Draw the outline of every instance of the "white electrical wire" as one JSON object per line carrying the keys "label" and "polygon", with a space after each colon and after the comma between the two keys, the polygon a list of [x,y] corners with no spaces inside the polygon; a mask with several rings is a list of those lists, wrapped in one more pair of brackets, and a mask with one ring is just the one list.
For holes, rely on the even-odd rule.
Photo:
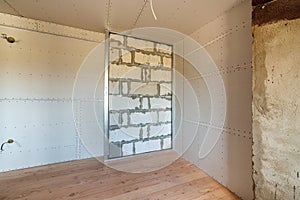
{"label": "white electrical wire", "polygon": [[150,4],[151,10],[155,20],[157,20],[157,18],[153,8],[153,4],[152,0],[150,0]]}

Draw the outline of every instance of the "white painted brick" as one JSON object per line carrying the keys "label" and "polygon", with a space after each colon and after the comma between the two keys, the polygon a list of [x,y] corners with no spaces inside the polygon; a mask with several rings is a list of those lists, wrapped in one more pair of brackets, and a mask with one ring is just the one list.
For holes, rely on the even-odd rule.
{"label": "white painted brick", "polygon": [[118,129],[111,131],[109,131],[109,141],[111,142],[115,142],[124,140],[125,141],[129,141],[137,139],[139,139],[139,128],[131,127],[129,128],[124,128]]}
{"label": "white painted brick", "polygon": [[160,66],[162,64],[161,61],[161,57],[156,55],[148,55],[148,62],[150,66]]}
{"label": "white painted brick", "polygon": [[113,47],[123,47],[124,45],[124,37],[120,35],[114,34],[113,33],[110,37],[110,46]]}
{"label": "white painted brick", "polygon": [[171,143],[172,145],[171,138],[172,137],[167,137],[169,138],[165,138],[163,141],[163,149],[167,149],[171,148]]}
{"label": "white painted brick", "polygon": [[139,109],[140,103],[138,98],[134,99],[128,97],[116,96],[109,96],[109,104],[110,110],[114,110],[131,109],[135,109],[137,106]]}
{"label": "white painted brick", "polygon": [[150,132],[149,136],[150,138],[155,136],[159,136],[162,135],[162,132],[164,128],[164,125],[159,125],[161,126],[150,126],[149,134]]}
{"label": "white painted brick", "polygon": [[172,52],[172,47],[168,45],[162,44],[156,44],[156,49],[159,53],[160,52],[171,54]]}
{"label": "white painted brick", "polygon": [[157,95],[158,93],[158,89],[157,84],[150,83],[146,84],[148,83],[132,82],[131,81],[131,85],[130,94],[134,94],[151,95]]}
{"label": "white painted brick", "polygon": [[138,127],[130,127],[126,128],[122,128],[121,131],[124,131],[122,132],[134,138],[135,139],[139,139],[140,132],[140,128]]}
{"label": "white painted brick", "polygon": [[115,49],[110,49],[110,62],[117,61],[119,61],[120,57],[120,49],[117,49],[113,48]]}
{"label": "white painted brick", "polygon": [[171,68],[172,66],[172,58],[168,57],[163,57],[163,65],[164,67],[168,67]]}
{"label": "white painted brick", "polygon": [[109,84],[109,93],[112,94],[120,94],[119,91],[119,81],[110,81]]}
{"label": "white painted brick", "polygon": [[145,152],[149,152],[150,150],[149,141],[144,141],[146,142],[140,141],[138,142],[136,142],[135,145],[135,150],[136,154],[144,153]]}
{"label": "white painted brick", "polygon": [[113,34],[110,34],[110,39],[116,41],[120,42],[121,43],[125,42],[124,41],[124,36],[123,35],[115,34],[111,33]]}
{"label": "white painted brick", "polygon": [[123,144],[122,149],[123,156],[132,155],[133,153],[133,143],[128,143],[130,144]]}
{"label": "white painted brick", "polygon": [[149,69],[143,69],[142,71],[143,75],[142,73],[142,79],[143,81],[147,81],[151,80],[151,70]]}
{"label": "white painted brick", "polygon": [[150,137],[165,135],[171,134],[171,124],[163,124],[159,126],[150,126]]}
{"label": "white painted brick", "polygon": [[141,80],[141,68],[135,67],[134,66],[130,67],[126,65],[121,65],[111,64],[109,67],[109,74],[110,78],[128,78]]}
{"label": "white painted brick", "polygon": [[128,84],[129,83],[125,82],[120,83],[123,85],[121,85],[122,87],[122,94],[128,94],[129,90],[128,92]]}
{"label": "white painted brick", "polygon": [[122,50],[121,54],[122,52],[122,62],[129,63],[131,63],[132,59],[131,61],[131,52],[127,50]]}
{"label": "white painted brick", "polygon": [[171,87],[172,89],[171,84],[169,84],[163,83],[165,84],[160,84],[160,95],[171,95],[172,93]]}
{"label": "white painted brick", "polygon": [[149,150],[152,151],[161,150],[161,140],[159,139],[157,140],[150,140],[149,143]]}
{"label": "white painted brick", "polygon": [[139,124],[143,123],[141,124],[148,123],[156,123],[157,121],[157,112],[148,112],[144,113],[131,113],[130,118],[131,116],[131,124]]}
{"label": "white painted brick", "polygon": [[159,114],[159,122],[166,122],[171,121],[171,111],[160,111]]}
{"label": "white painted brick", "polygon": [[127,39],[127,45],[128,47],[132,47],[137,49],[141,49],[149,51],[153,51],[154,49],[154,43],[149,41],[142,40],[129,37]]}
{"label": "white painted brick", "polygon": [[128,114],[126,113],[122,113],[122,117],[121,115],[122,119],[122,125],[128,125]]}
{"label": "white painted brick", "polygon": [[110,122],[110,125],[118,125],[119,123],[119,114],[117,113],[111,113],[109,114],[110,120],[109,124]]}
{"label": "white painted brick", "polygon": [[151,70],[151,80],[154,81],[171,81],[172,77],[172,75],[171,71],[159,70]]}
{"label": "white painted brick", "polygon": [[147,126],[141,128],[143,132],[143,138],[148,138]]}
{"label": "white painted brick", "polygon": [[171,100],[169,100],[161,98],[152,98],[150,99],[151,107],[152,109],[161,108],[171,108]]}
{"label": "white painted brick", "polygon": [[149,102],[148,99],[149,98],[142,98],[142,108],[145,109],[149,109],[149,103],[147,102]]}
{"label": "white painted brick", "polygon": [[135,55],[135,62],[141,64],[149,65],[153,66],[157,66],[161,65],[161,57],[156,55],[149,55],[138,52],[136,52]]}
{"label": "white painted brick", "polygon": [[159,139],[157,140],[153,140],[142,142],[143,141],[137,142],[135,143],[136,153],[137,154],[147,152],[161,150],[161,145],[160,141],[162,140]]}
{"label": "white painted brick", "polygon": [[148,58],[146,57],[149,57],[145,54],[138,52],[136,52],[135,55],[135,63],[144,64],[148,64]]}
{"label": "white painted brick", "polygon": [[162,125],[163,128],[161,132],[161,135],[167,135],[172,133],[172,124],[166,124]]}

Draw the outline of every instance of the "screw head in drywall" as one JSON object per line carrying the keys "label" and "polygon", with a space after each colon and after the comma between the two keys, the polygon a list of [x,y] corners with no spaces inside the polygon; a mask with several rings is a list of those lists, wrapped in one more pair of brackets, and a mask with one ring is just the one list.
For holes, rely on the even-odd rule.
{"label": "screw head in drywall", "polygon": [[1,38],[5,39],[6,41],[10,43],[14,43],[15,42],[15,38],[14,38],[10,36],[8,38],[7,34],[1,34]]}
{"label": "screw head in drywall", "polygon": [[14,140],[12,139],[10,139],[6,142],[10,144],[14,142]]}
{"label": "screw head in drywall", "polygon": [[12,37],[7,37],[6,40],[10,43],[14,43],[15,41],[16,40]]}

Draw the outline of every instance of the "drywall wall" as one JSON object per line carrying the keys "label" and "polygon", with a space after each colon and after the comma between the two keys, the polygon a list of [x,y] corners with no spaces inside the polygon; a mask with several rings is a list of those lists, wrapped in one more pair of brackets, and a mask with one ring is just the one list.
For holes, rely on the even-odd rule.
{"label": "drywall wall", "polygon": [[[188,81],[184,83],[184,87],[191,83],[197,97],[199,106],[190,102],[192,94],[184,92],[184,106],[183,129],[184,134],[186,134],[197,131],[198,134],[193,143],[184,155],[185,158],[192,162],[201,169],[242,198],[245,199],[253,199],[252,168],[252,135],[251,126],[252,122],[251,105],[251,44],[252,40],[251,33],[251,0],[246,0],[237,6],[219,16],[214,20],[202,27],[191,35],[208,52],[219,69],[212,72],[201,74],[194,69],[189,62],[185,61],[183,66],[184,76]],[[210,98],[211,90],[206,83],[204,79],[222,79],[226,93],[226,102],[220,102],[222,98]],[[201,144],[206,140],[205,132],[210,131],[208,137],[216,135],[220,133],[216,143],[208,154],[200,158],[198,153],[205,144]],[[211,115],[219,115],[220,120],[225,114],[225,122],[220,121],[211,121]],[[220,88],[212,87],[216,94]],[[186,47],[183,51],[190,51]],[[201,116],[196,116],[198,111]],[[207,65],[204,61],[202,65]]]}
{"label": "drywall wall", "polygon": [[300,103],[299,85],[300,67],[300,19],[282,20],[266,24],[253,25],[254,44],[253,42],[253,100],[252,104],[253,108],[253,152],[255,191],[256,199],[278,199],[295,200],[300,199],[300,137],[299,133],[300,129],[300,112],[298,107]]}
{"label": "drywall wall", "polygon": [[115,158],[143,153],[168,149],[172,147],[172,72],[172,46],[161,44],[152,41],[139,39],[124,35],[111,33],[110,36],[109,77],[109,131],[108,135],[109,145],[109,158]]}
{"label": "drywall wall", "polygon": [[[4,14],[0,14],[0,32],[15,37],[16,43],[11,44],[2,39],[0,41],[0,86],[1,90],[0,99],[0,144],[10,138],[14,139],[15,143],[4,146],[4,151],[0,153],[0,171],[5,171],[52,163],[84,158],[92,156],[86,150],[80,140],[80,136],[78,132],[75,128],[72,106],[72,98],[73,84],[76,78],[76,74],[81,64],[87,55],[100,41],[104,39],[104,35],[97,33],[69,27]],[[85,109],[87,100],[83,98],[74,99],[80,106],[76,112],[79,113],[80,119],[76,118],[76,122],[84,125],[91,126],[96,123],[87,116],[83,116],[80,112]],[[97,156],[103,155],[103,150],[100,148]],[[97,139],[94,138],[90,141],[97,141],[101,143],[101,138]]]}

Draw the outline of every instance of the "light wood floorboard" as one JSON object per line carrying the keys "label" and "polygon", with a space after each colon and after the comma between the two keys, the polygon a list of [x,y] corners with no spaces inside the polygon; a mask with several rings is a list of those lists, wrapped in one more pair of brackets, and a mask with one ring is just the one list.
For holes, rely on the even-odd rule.
{"label": "light wood floorboard", "polygon": [[[144,200],[217,200],[235,200],[240,199],[232,193],[196,167],[182,158],[180,158],[167,167],[146,173],[131,173],[119,171],[111,168],[101,163],[95,159],[89,159],[62,163],[8,172],[0,173],[0,199],[3,200],[42,200],[65,199],[95,199],[100,200],[104,199],[115,200],[129,199]],[[109,163],[110,166],[120,166],[123,170],[125,165],[129,169],[143,162],[145,157],[153,163],[158,162],[161,157],[145,155],[146,156],[135,157],[131,163],[130,158]]]}

